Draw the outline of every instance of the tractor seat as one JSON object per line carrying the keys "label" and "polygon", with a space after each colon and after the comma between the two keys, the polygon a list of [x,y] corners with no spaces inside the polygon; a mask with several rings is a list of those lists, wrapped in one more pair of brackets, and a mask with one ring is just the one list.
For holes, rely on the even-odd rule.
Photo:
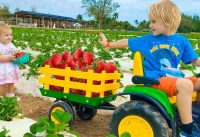
{"label": "tractor seat", "polygon": [[132,78],[132,82],[135,84],[140,85],[144,85],[144,84],[146,85],[149,84],[147,85],[152,84],[159,84],[159,81],[158,80],[147,77],[144,76],[143,68],[142,63],[143,58],[140,52],[137,51],[134,56],[133,67],[133,74],[134,76]]}

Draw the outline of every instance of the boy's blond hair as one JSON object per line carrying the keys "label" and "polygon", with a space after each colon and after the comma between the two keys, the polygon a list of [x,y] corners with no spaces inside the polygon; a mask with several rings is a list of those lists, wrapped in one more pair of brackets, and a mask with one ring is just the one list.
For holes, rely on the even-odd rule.
{"label": "boy's blond hair", "polygon": [[0,23],[0,36],[2,32],[6,30],[11,30],[11,27],[9,25],[2,23]]}
{"label": "boy's blond hair", "polygon": [[149,14],[149,18],[154,20],[155,19],[161,19],[165,25],[167,25],[169,28],[171,33],[176,33],[177,30],[180,24],[181,20],[181,14],[177,6],[170,0],[163,0],[150,6]]}

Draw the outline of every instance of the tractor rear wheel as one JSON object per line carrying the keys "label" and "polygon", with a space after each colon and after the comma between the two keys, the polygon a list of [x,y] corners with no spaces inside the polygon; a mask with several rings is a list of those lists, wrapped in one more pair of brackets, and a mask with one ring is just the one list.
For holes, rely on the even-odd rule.
{"label": "tractor rear wheel", "polygon": [[60,102],[57,102],[50,107],[52,108],[50,108],[48,116],[50,120],[54,121],[55,123],[59,123],[58,122],[51,114],[51,113],[56,111],[57,110],[61,110],[65,112],[69,112],[71,114],[72,118],[69,123],[70,126],[73,122],[75,118],[75,113],[73,108],[72,105],[67,102],[62,101],[58,101]]}
{"label": "tractor rear wheel", "polygon": [[111,118],[110,126],[110,130],[111,134],[118,136],[122,135],[123,133],[128,132],[131,136],[132,137],[144,137],[148,135],[148,137],[165,137],[169,136],[168,131],[169,133],[169,128],[167,123],[165,119],[156,108],[149,104],[145,102],[141,101],[130,101],[123,104],[116,109],[113,114]]}

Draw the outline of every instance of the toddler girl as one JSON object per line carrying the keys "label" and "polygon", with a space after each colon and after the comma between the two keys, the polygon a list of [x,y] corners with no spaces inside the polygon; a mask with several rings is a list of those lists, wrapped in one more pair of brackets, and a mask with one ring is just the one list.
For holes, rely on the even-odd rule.
{"label": "toddler girl", "polygon": [[17,64],[13,63],[14,60],[15,62],[15,56],[16,48],[11,42],[13,38],[11,27],[6,24],[0,24],[0,96],[8,96],[10,97],[15,96],[14,87],[14,83],[19,81],[20,77],[19,68]]}

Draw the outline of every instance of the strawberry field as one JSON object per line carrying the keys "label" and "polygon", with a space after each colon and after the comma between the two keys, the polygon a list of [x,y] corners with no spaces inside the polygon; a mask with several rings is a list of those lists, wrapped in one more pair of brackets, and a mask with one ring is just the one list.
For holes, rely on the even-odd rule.
{"label": "strawberry field", "polygon": [[[28,78],[32,76],[37,77],[38,75],[38,68],[41,67],[45,60],[48,60],[53,54],[58,53],[63,53],[67,51],[73,54],[76,49],[80,48],[84,51],[90,52],[94,55],[97,60],[106,60],[106,61],[110,60],[115,61],[119,68],[123,68],[123,67],[119,60],[119,58],[122,62],[124,57],[127,60],[132,60],[132,55],[128,48],[124,49],[106,49],[99,44],[98,42],[100,38],[99,35],[99,31],[88,31],[80,30],[82,31],[72,30],[46,29],[17,28],[13,28],[14,38],[13,42],[19,50],[22,50],[31,53],[31,62],[29,62],[28,67],[29,71],[25,73]],[[134,37],[139,37],[148,33],[141,32],[109,31],[104,32],[107,37],[109,41],[112,41],[120,39]],[[199,50],[200,40],[200,33],[191,33],[189,34],[182,34],[191,40],[190,41],[194,49],[200,54],[200,48]],[[185,69],[194,70],[196,69],[189,65],[187,66],[181,64],[180,68]],[[128,71],[132,68],[128,68],[130,69],[125,71]]]}
{"label": "strawberry field", "polygon": [[[107,73],[113,73],[117,70],[122,73],[120,81],[122,89],[121,87],[116,91],[119,92],[123,90],[123,85],[132,84],[131,80],[132,76],[132,62],[133,55],[128,48],[120,49],[106,49],[97,42],[100,40],[99,31],[79,30],[48,29],[40,28],[24,28],[12,27],[14,38],[13,43],[17,48],[19,52],[24,53],[30,53],[30,61],[25,65],[20,65],[21,72],[24,76],[20,82],[16,84],[16,92],[24,94],[29,93],[33,96],[41,96],[39,89],[43,86],[38,83],[38,77],[41,75],[39,69],[43,66],[43,73],[47,70],[51,71],[53,69],[60,69],[59,72],[57,70],[54,72],[59,74],[53,74],[53,79],[50,80],[55,81],[57,78],[62,84],[62,80],[65,79],[63,75],[57,75],[69,70],[65,69],[65,67],[69,67],[72,69],[70,71],[73,75],[69,77],[71,82],[77,82],[81,83],[82,88],[85,87],[85,90],[75,90],[71,87],[66,87],[68,86],[61,87],[57,81],[57,86],[50,84],[49,88],[50,90],[59,91],[58,94],[62,93],[63,91],[67,91],[67,93],[71,93],[80,94],[83,96],[95,98],[96,97],[102,97],[112,95],[111,89],[99,93],[90,91],[89,90],[90,94],[85,93],[89,87],[86,83],[87,79],[84,79],[82,75],[77,78],[74,76],[80,74],[74,71],[83,71],[85,76],[87,72],[91,73],[102,73],[103,70]],[[136,32],[114,31],[104,31],[104,33],[108,39],[108,41],[113,41],[126,38],[137,37],[147,34],[147,32]],[[200,33],[192,33],[188,34],[180,34],[188,37],[193,47],[197,52],[200,56]],[[198,72],[196,68],[190,65],[185,65],[181,63],[180,68],[187,74],[191,75]],[[112,103],[117,106],[121,104],[125,101],[127,101],[127,97],[118,96],[116,100]],[[95,79],[91,85],[96,86],[101,85],[101,80],[97,80]],[[81,133],[87,130],[83,130],[84,126],[80,125],[80,133],[88,136],[88,133]],[[105,127],[102,129],[106,129],[103,134],[108,134],[107,127],[107,122],[103,121]],[[112,83],[117,80],[104,79],[105,83]],[[98,128],[94,122],[96,121],[91,121],[88,127],[91,128],[92,123]],[[39,114],[37,109],[35,113],[29,112],[33,115]],[[44,67],[45,63],[50,66],[48,68]],[[75,121],[78,126],[80,121]],[[91,68],[94,72],[88,72]],[[45,110],[45,116],[48,111]],[[51,74],[48,71],[47,74]],[[103,120],[105,117],[103,114]],[[92,129],[96,131],[98,129]],[[94,136],[95,133],[90,136]],[[22,98],[22,102],[24,101]]]}

